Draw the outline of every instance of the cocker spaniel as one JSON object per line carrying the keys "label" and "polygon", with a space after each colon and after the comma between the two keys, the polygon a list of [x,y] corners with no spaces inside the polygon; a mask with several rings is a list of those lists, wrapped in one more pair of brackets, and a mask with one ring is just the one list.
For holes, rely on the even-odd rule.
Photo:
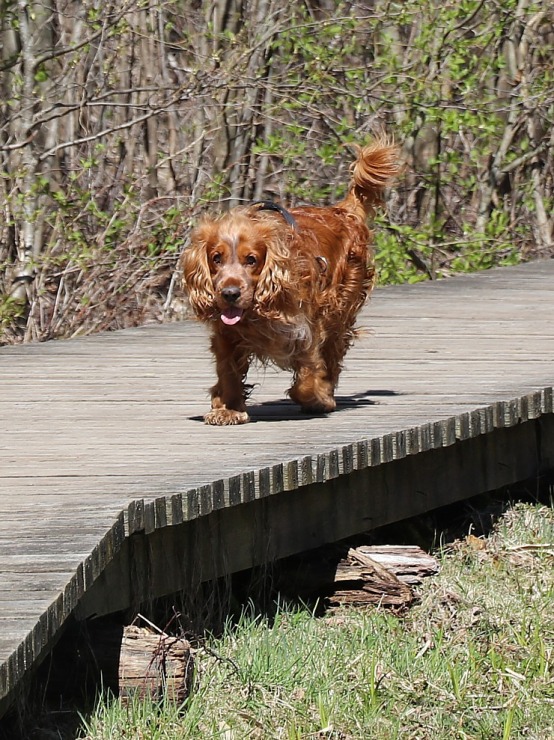
{"label": "cocker spaniel", "polygon": [[398,172],[397,148],[388,141],[378,141],[369,146],[359,147],[347,196],[331,207],[302,206],[287,210],[272,202],[259,202],[235,208],[219,217],[203,219],[191,234],[191,243],[182,256],[184,283],[190,304],[197,317],[211,327],[211,348],[215,358],[217,381],[211,390],[211,409],[204,417],[206,424],[219,425],[241,424],[248,421],[246,376],[252,359],[274,364],[293,373],[293,383],[287,395],[305,411],[313,413],[332,412],[336,407],[334,395],[345,355],[356,335],[355,318],[375,283],[370,231],[365,222],[382,202],[383,191]]}

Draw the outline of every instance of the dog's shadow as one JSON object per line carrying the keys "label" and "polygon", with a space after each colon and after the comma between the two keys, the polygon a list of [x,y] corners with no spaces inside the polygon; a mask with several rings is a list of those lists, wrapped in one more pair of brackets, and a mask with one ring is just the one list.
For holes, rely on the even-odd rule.
{"label": "dog's shadow", "polygon": [[[296,421],[326,417],[331,415],[305,412],[299,406],[288,399],[278,399],[280,400],[248,404],[248,411],[251,423],[261,422]],[[380,404],[379,398],[397,396],[401,394],[396,391],[383,389],[369,390],[354,394],[336,397],[337,406],[334,414],[355,408]],[[203,417],[195,416],[190,419],[196,421],[203,421]]]}

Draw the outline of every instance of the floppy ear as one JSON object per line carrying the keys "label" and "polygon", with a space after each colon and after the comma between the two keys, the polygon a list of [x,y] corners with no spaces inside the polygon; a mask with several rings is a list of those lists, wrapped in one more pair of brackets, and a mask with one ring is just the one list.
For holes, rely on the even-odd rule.
{"label": "floppy ear", "polygon": [[278,241],[268,239],[265,262],[257,282],[254,299],[257,313],[268,318],[277,318],[282,315],[291,314],[291,293],[293,292],[289,267],[290,253],[287,247]]}
{"label": "floppy ear", "polygon": [[181,260],[183,275],[183,282],[190,304],[198,318],[202,320],[208,320],[212,318],[215,301],[215,295],[207,258],[207,247],[212,231],[209,223],[202,223],[191,233],[190,244],[184,251]]}

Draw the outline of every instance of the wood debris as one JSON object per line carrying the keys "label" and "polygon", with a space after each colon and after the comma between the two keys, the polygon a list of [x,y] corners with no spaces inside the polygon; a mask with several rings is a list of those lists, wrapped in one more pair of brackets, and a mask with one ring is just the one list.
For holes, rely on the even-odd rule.
{"label": "wood debris", "polygon": [[409,607],[415,599],[412,586],[420,583],[423,578],[438,572],[438,563],[434,558],[416,546],[363,546],[355,548],[340,548],[333,546],[288,559],[280,567],[278,573],[278,588],[287,594],[295,594],[303,598],[323,598],[331,606],[346,604],[357,606],[372,605],[399,608]]}
{"label": "wood debris", "polygon": [[190,644],[186,640],[163,633],[157,634],[147,629],[132,625],[124,627],[118,670],[118,692],[124,704],[137,695],[142,699],[147,696],[153,699],[158,699],[166,695],[178,704],[182,703],[190,693],[192,677],[192,658]]}

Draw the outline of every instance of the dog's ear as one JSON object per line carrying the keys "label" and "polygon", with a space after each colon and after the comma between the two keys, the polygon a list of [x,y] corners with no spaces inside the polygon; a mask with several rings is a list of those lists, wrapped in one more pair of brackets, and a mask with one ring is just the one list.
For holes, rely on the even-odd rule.
{"label": "dog's ear", "polygon": [[289,266],[290,254],[289,249],[284,245],[273,240],[268,241],[265,262],[257,282],[254,299],[257,313],[268,318],[277,318],[289,312],[293,289],[291,282]]}
{"label": "dog's ear", "polygon": [[209,268],[207,255],[209,242],[213,235],[213,225],[207,222],[203,222],[191,233],[190,244],[184,251],[181,260],[183,283],[191,306],[198,318],[202,320],[209,320],[212,316],[215,303],[215,295]]}

